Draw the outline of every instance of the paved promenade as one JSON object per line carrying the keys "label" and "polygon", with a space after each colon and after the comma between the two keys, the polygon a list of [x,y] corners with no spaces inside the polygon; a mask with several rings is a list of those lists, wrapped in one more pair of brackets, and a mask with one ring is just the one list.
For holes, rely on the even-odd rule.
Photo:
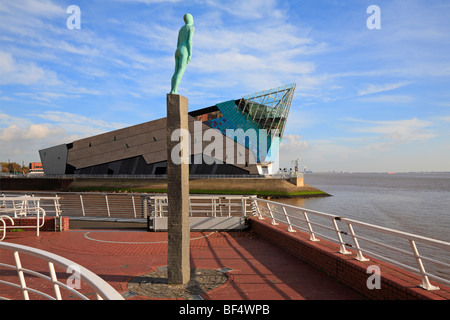
{"label": "paved promenade", "polygon": [[[191,232],[191,268],[215,270],[220,270],[226,274],[228,279],[225,283],[201,295],[197,298],[216,300],[365,300],[362,296],[266,241],[249,232]],[[167,263],[167,232],[147,232],[143,229],[136,228],[136,224],[122,225],[119,229],[117,223],[113,229],[106,223],[86,226],[79,222],[71,222],[70,230],[65,232],[42,232],[38,238],[34,232],[9,232],[4,241],[21,244],[52,252],[80,264],[98,275],[110,284],[128,300],[162,299],[138,294],[129,290],[129,282],[135,277],[163,270]],[[23,256],[23,267],[30,267],[38,262]]]}

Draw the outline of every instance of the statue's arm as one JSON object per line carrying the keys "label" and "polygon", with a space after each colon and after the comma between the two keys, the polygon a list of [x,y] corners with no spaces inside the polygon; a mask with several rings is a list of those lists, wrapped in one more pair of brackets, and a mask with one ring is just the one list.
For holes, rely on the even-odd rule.
{"label": "statue's arm", "polygon": [[192,53],[193,40],[193,36],[195,29],[196,28],[193,27],[189,28],[189,32],[187,44],[188,53],[188,57],[187,62],[189,63],[191,59]]}

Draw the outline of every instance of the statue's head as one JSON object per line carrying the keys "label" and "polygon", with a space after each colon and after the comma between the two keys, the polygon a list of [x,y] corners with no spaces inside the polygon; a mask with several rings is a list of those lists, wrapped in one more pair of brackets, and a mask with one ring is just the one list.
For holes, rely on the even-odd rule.
{"label": "statue's head", "polygon": [[194,23],[193,16],[191,14],[187,13],[188,14],[185,14],[183,18],[186,24],[192,25]]}

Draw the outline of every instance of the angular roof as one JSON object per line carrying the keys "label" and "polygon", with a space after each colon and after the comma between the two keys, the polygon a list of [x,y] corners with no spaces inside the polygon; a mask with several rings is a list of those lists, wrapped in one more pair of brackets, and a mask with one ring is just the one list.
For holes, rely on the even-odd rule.
{"label": "angular roof", "polygon": [[280,138],[282,137],[292,101],[296,86],[296,83],[291,84],[243,96],[238,106],[242,113],[249,119],[263,129],[267,129],[269,133],[271,129],[278,130]]}

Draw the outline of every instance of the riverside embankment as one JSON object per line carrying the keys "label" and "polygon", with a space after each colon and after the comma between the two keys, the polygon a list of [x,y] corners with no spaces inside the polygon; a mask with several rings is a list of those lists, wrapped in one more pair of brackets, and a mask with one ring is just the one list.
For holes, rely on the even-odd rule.
{"label": "riverside embankment", "polygon": [[[167,193],[167,179],[127,178],[110,178],[4,178],[0,179],[0,190],[35,191],[47,191],[104,192],[132,192],[155,193]],[[322,196],[328,196],[330,195],[318,189],[308,185],[300,186],[296,186],[288,181],[283,179],[259,178],[210,178],[206,179],[190,179],[190,194],[244,194],[275,198],[313,197]]]}

